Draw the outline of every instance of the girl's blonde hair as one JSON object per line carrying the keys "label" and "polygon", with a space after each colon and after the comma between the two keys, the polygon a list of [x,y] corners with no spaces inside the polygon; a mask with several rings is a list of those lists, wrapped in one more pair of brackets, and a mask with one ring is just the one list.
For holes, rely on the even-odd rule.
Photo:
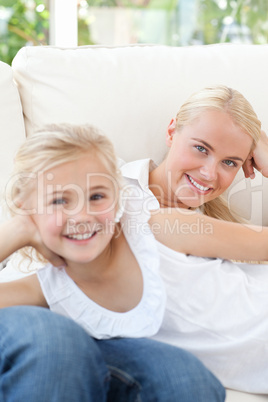
{"label": "girl's blonde hair", "polygon": [[18,199],[23,201],[28,195],[33,184],[32,175],[49,170],[64,163],[74,161],[79,159],[81,155],[91,153],[98,156],[111,175],[121,187],[121,173],[117,165],[117,160],[113,146],[110,140],[99,132],[95,127],[88,125],[74,125],[63,123],[65,124],[54,124],[48,125],[39,130],[25,141],[19,149],[15,157],[14,162],[13,175],[14,179],[9,191],[6,194],[7,199],[11,201],[10,205]]}
{"label": "girl's blonde hair", "polygon": [[[176,131],[180,131],[185,126],[190,124],[201,115],[204,111],[213,110],[217,110],[228,114],[236,125],[240,127],[244,132],[252,138],[252,145],[251,150],[254,149],[260,137],[261,131],[261,123],[251,105],[243,95],[238,91],[223,85],[213,86],[207,87],[193,94],[181,107],[176,117]],[[235,214],[231,213],[223,196],[220,196],[215,199],[204,204],[201,208],[203,213],[206,215],[216,218],[229,221],[238,221],[240,220]]]}
{"label": "girl's blonde hair", "polygon": [[[92,126],[88,125],[74,125],[63,123],[65,124],[54,124],[48,125],[39,130],[22,144],[15,157],[12,177],[6,188],[6,203],[11,215],[18,213],[18,209],[32,192],[36,185],[37,174],[44,172],[62,164],[73,161],[78,160],[81,156],[91,154],[98,157],[104,165],[118,187],[118,192],[122,186],[122,178],[121,173],[117,165],[117,160],[113,145],[109,139]],[[33,254],[31,246],[22,250],[23,256],[32,259]],[[38,260],[44,261],[44,259],[36,252]]]}

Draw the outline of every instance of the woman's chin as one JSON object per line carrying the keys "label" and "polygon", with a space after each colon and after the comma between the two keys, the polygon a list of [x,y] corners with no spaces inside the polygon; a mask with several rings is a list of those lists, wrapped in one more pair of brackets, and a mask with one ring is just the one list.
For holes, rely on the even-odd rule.
{"label": "woman's chin", "polygon": [[191,197],[183,196],[185,197],[181,197],[177,198],[177,207],[180,208],[191,209],[195,209],[200,207],[206,202],[205,197],[197,197],[189,196]]}

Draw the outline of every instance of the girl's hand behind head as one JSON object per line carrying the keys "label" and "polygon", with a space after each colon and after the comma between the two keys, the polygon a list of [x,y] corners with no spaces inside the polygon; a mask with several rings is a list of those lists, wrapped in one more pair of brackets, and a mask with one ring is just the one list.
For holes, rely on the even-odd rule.
{"label": "girl's hand behind head", "polygon": [[24,233],[25,239],[25,246],[29,246],[34,248],[47,260],[53,265],[57,267],[66,265],[64,260],[59,256],[46,247],[42,240],[41,236],[37,227],[31,215],[17,215],[15,219],[16,219],[21,231]]}

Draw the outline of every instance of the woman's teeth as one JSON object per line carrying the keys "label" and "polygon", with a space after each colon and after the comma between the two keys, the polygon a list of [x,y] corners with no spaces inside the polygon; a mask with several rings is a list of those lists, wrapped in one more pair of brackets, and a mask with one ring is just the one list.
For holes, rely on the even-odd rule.
{"label": "woman's teeth", "polygon": [[197,188],[202,191],[206,191],[210,189],[209,187],[205,187],[199,184],[192,179],[191,176],[187,175],[188,178],[193,185]]}
{"label": "woman's teeth", "polygon": [[66,236],[67,238],[77,240],[85,240],[90,238],[97,232],[92,232],[94,233],[89,234],[91,233],[77,234],[70,234]]}

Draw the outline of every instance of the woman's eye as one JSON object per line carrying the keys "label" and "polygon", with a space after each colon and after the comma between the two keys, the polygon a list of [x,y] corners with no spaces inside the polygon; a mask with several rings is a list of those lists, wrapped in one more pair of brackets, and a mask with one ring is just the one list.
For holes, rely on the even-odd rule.
{"label": "woman's eye", "polygon": [[238,165],[233,161],[229,160],[225,160],[224,162],[227,166],[231,167],[235,167]]}
{"label": "woman's eye", "polygon": [[90,200],[93,201],[97,201],[102,199],[105,197],[101,194],[94,194],[90,196]]}
{"label": "woman's eye", "polygon": [[205,147],[198,145],[196,147],[197,150],[203,153],[206,153],[207,151]]}

